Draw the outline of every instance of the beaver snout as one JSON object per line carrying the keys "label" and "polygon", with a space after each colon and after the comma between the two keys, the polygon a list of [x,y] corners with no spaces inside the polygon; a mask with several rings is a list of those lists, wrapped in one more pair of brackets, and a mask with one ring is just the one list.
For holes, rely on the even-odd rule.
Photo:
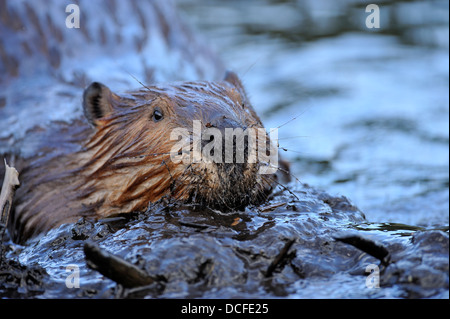
{"label": "beaver snout", "polygon": [[246,126],[233,119],[222,116],[206,124],[206,128],[202,132],[202,142],[201,142],[203,153],[207,160],[211,161],[217,164],[225,164],[226,166],[235,165],[239,165],[244,166],[247,161],[249,152],[249,144],[248,131]]}
{"label": "beaver snout", "polygon": [[242,124],[233,119],[230,118],[225,115],[222,115],[222,116],[214,118],[211,122],[207,123],[206,127],[214,127],[220,130],[225,131],[226,128],[233,129],[237,128],[246,129],[246,127]]}

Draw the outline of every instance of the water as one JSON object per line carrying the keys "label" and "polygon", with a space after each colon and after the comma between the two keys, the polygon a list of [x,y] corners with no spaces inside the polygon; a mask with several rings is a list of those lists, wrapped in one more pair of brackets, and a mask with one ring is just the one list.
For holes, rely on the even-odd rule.
{"label": "water", "polygon": [[240,74],[252,101],[267,127],[280,127],[279,136],[283,155],[291,161],[293,174],[302,181],[333,193],[347,196],[374,222],[392,222],[425,227],[449,226],[449,106],[448,1],[414,1],[404,2],[386,1],[380,4],[380,29],[368,29],[365,24],[367,2],[355,1],[213,1],[203,2],[184,0],[178,3],[185,15],[223,58],[226,66]]}

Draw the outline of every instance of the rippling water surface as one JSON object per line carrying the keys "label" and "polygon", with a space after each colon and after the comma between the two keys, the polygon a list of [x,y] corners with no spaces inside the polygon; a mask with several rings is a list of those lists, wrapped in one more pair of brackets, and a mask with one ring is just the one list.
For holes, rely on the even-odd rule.
{"label": "rippling water surface", "polygon": [[214,1],[204,2],[184,0],[179,3],[186,16],[222,56],[226,65],[240,74],[255,106],[262,115],[266,127],[279,127],[280,152],[292,162],[293,174],[303,182],[322,188],[330,192],[347,196],[364,211],[368,219],[375,222],[392,222],[425,227],[449,226],[449,106],[448,1],[384,1],[380,6],[380,28],[367,29],[365,21],[369,14],[365,12],[367,1]]}

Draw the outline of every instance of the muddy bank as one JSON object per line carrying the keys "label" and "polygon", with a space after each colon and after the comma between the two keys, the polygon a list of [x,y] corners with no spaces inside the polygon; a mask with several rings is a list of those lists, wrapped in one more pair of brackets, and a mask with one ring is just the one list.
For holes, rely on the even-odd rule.
{"label": "muddy bank", "polygon": [[[78,223],[65,225],[32,242],[27,246],[19,246],[7,241],[2,242],[3,256],[0,274],[0,295],[7,298],[243,298],[443,298],[448,297],[448,261],[449,239],[446,231],[403,227],[399,225],[389,230],[368,222],[361,211],[344,197],[334,197],[306,186],[292,184],[289,191],[280,189],[265,205],[249,208],[244,212],[225,214],[192,207],[181,207],[169,202],[152,205],[146,213],[137,213],[122,218],[94,223],[81,219]],[[83,247],[88,242],[131,263],[155,279],[152,284],[142,287],[126,288],[87,266]],[[73,269],[79,270],[79,287],[67,288],[73,286]],[[375,278],[371,269],[379,270],[379,289]]]}

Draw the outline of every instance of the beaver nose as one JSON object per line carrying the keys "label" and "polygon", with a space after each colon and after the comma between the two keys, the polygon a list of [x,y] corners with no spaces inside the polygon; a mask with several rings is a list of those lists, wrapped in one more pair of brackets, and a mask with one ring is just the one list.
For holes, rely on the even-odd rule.
{"label": "beaver nose", "polygon": [[232,129],[239,128],[245,129],[242,125],[235,120],[227,117],[226,116],[222,116],[218,118],[216,118],[210,122],[210,125],[224,132],[226,128]]}
{"label": "beaver nose", "polygon": [[[248,157],[248,138],[245,126],[233,119],[223,116],[210,122],[206,126],[207,128],[203,131],[202,146],[208,151],[206,155],[211,158],[217,163],[224,163],[243,164]],[[216,141],[217,137],[220,141]]]}

